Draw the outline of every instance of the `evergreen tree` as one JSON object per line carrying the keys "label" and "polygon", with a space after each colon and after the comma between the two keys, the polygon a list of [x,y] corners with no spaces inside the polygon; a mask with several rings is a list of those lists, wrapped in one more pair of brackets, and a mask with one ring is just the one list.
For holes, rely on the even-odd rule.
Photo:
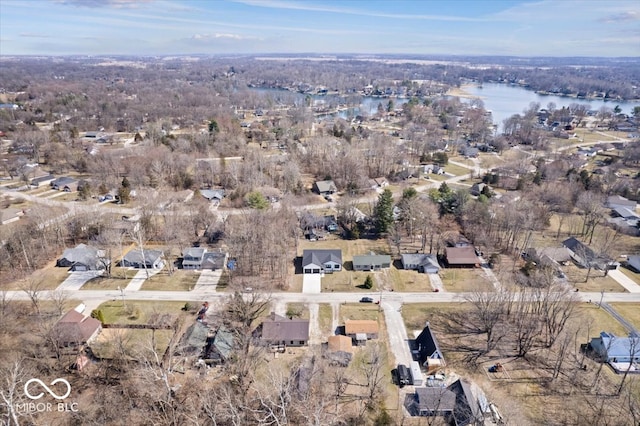
{"label": "evergreen tree", "polygon": [[364,282],[364,287],[367,289],[372,289],[373,287],[373,280],[371,276],[372,275],[367,275]]}
{"label": "evergreen tree", "polygon": [[387,188],[385,188],[378,198],[378,200],[374,210],[374,218],[376,227],[376,231],[380,234],[387,232],[393,220],[393,198],[391,190]]}

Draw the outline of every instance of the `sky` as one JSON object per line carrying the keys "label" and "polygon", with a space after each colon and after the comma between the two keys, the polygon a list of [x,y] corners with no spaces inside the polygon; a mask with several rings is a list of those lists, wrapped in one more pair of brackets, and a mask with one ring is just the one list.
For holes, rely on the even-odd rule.
{"label": "sky", "polygon": [[530,1],[502,0],[495,1],[467,0],[434,1],[428,0],[397,1],[242,0],[0,0],[0,55],[145,55],[331,53],[441,55],[574,56],[640,56],[640,0],[552,0]]}

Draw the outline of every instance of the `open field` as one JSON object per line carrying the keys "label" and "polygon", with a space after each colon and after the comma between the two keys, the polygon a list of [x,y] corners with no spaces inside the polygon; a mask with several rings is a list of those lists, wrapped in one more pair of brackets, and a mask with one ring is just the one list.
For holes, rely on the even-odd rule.
{"label": "open field", "polygon": [[493,291],[494,291],[494,287],[480,268],[453,268],[449,269],[441,269],[440,273],[444,286],[447,291],[454,292]]}
{"label": "open field", "polygon": [[335,334],[335,330],[332,330],[333,311],[330,304],[319,304],[318,321],[320,330],[324,336],[329,336]]}
{"label": "open field", "polygon": [[[183,314],[182,308],[185,306],[186,301],[145,301],[125,300],[125,304],[124,308],[122,300],[116,300],[103,303],[98,308],[103,314],[105,323],[112,324],[146,324],[154,314],[162,314],[166,313],[176,315]],[[191,302],[196,305],[200,302]]]}
{"label": "open field", "polygon": [[7,290],[20,290],[24,288],[29,288],[41,290],[55,290],[69,275],[69,268],[56,267],[56,260],[50,262],[44,267],[35,271],[28,277],[9,284],[4,288]]}
{"label": "open field", "polygon": [[[443,167],[446,173],[449,173],[453,175],[458,176],[464,175],[470,173],[470,169],[463,167],[454,164],[449,163]],[[463,161],[457,158],[454,161],[464,163],[466,164],[468,160]],[[469,167],[474,167],[474,163],[470,162]],[[434,176],[430,174],[429,177]]]}
{"label": "open field", "polygon": [[140,360],[142,357],[151,355],[151,347],[155,350],[160,357],[164,354],[169,345],[173,330],[124,329],[114,328],[103,329],[95,341],[90,344],[92,352],[96,357],[106,359],[121,358],[133,360]]}
{"label": "open field", "polygon": [[433,290],[431,286],[428,274],[420,273],[418,271],[399,269],[393,266],[384,274],[390,278],[393,290],[403,292],[412,292],[423,291],[428,292]]}
{"label": "open field", "polygon": [[[640,304],[636,303],[610,303],[610,306],[627,321],[637,329],[640,330]],[[625,335],[626,333],[620,334]]]}
{"label": "open field", "polygon": [[201,272],[188,270],[179,269],[174,271],[171,275],[164,271],[152,276],[144,281],[141,290],[179,291],[191,291],[195,286]]}
{"label": "open field", "polygon": [[305,319],[309,319],[309,312],[308,305],[304,303],[287,303],[286,317],[293,317]]}
{"label": "open field", "polygon": [[355,304],[347,303],[340,305],[340,312],[339,316],[341,325],[344,325],[344,321],[348,319],[353,320],[375,320],[380,321],[384,316],[380,309],[379,305],[375,304],[363,304],[365,303]]}

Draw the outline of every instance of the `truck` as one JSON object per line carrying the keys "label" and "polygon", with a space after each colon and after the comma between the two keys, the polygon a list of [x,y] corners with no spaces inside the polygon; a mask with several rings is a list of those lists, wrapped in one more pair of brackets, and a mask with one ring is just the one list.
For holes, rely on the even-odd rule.
{"label": "truck", "polygon": [[411,384],[415,386],[422,386],[424,382],[423,376],[420,367],[419,363],[416,361],[412,361],[409,366],[412,382]]}
{"label": "truck", "polygon": [[410,373],[408,367],[402,364],[399,364],[397,368],[397,375],[398,383],[400,387],[411,384],[411,378]]}

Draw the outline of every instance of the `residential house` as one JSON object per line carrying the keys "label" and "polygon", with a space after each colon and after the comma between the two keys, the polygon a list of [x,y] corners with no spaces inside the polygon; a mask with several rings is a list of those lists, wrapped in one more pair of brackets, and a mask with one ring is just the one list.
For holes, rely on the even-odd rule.
{"label": "residential house", "polygon": [[372,252],[368,255],[359,255],[353,256],[353,269],[357,271],[376,271],[380,270],[384,268],[389,268],[391,264],[391,256],[387,255],[377,255]]}
{"label": "residential house", "polygon": [[261,328],[261,341],[269,345],[282,347],[293,346],[303,346],[307,345],[309,338],[309,319],[291,318],[283,317],[272,312],[262,323]]}
{"label": "residential house", "polygon": [[588,346],[591,349],[605,362],[609,364],[616,372],[627,372],[640,373],[640,335],[633,333],[626,337],[617,337],[613,333],[601,332],[599,337],[592,339]]}
{"label": "residential house", "polygon": [[200,195],[209,201],[217,205],[218,204],[222,201],[225,196],[225,190],[223,189],[214,189],[216,190],[208,189],[203,189],[205,190],[200,190]]}
{"label": "residential house", "polygon": [[423,168],[423,173],[428,174],[430,174],[443,175],[445,172],[444,168],[439,165],[435,164],[427,164],[422,166]]}
{"label": "residential house", "polygon": [[182,268],[185,269],[208,269],[213,270],[224,269],[228,254],[222,251],[216,252],[211,252],[203,247],[191,247],[183,251]]}
{"label": "residential house", "polygon": [[475,249],[471,246],[466,246],[462,247],[445,247],[445,255],[448,268],[449,267],[474,267],[479,266],[481,262],[479,258],[476,254]]}
{"label": "residential house", "polygon": [[0,210],[0,225],[4,225],[20,220],[21,217],[24,216],[24,210],[20,209],[12,208],[11,207]]}
{"label": "residential house", "polygon": [[544,265],[557,267],[559,265],[566,265],[571,259],[571,251],[564,246],[562,247],[529,248],[525,252],[525,258]]}
{"label": "residential house", "polygon": [[387,187],[389,183],[386,178],[382,177],[377,177],[379,178],[372,178],[368,180],[368,184],[370,188],[376,190]]}
{"label": "residential house", "polygon": [[432,331],[428,322],[427,322],[425,327],[415,340],[418,352],[418,361],[430,372],[437,370],[445,366],[445,362],[443,354],[439,346],[436,338]]}
{"label": "residential house", "polygon": [[401,261],[404,269],[409,270],[417,270],[417,272],[434,274],[439,272],[440,267],[435,255],[430,254],[416,253],[411,253],[407,254],[401,254]]}
{"label": "residential house", "polygon": [[190,325],[183,335],[178,346],[177,354],[181,356],[201,356],[206,345],[210,332],[209,327],[205,324],[199,321],[197,321]]}
{"label": "residential house", "polygon": [[450,385],[449,385],[447,389],[453,392],[456,396],[455,406],[453,414],[453,422],[456,426],[479,425],[477,426],[484,425],[484,419],[478,398],[476,397],[471,389],[470,383],[463,379],[459,379]]}
{"label": "residential house", "polygon": [[358,345],[366,344],[367,340],[378,338],[379,330],[378,322],[373,320],[345,320],[345,335],[349,337]]}
{"label": "residential house", "polygon": [[86,317],[76,310],[70,310],[55,324],[52,330],[52,337],[60,347],[77,346],[89,343],[99,334],[102,328],[101,322],[94,318]]}
{"label": "residential house", "polygon": [[417,415],[429,417],[442,416],[446,417],[447,419],[452,417],[455,408],[456,398],[456,394],[447,388],[441,387],[419,387],[415,389],[416,406]]}
{"label": "residential house", "polygon": [[640,272],[640,255],[629,255],[627,259],[627,265],[635,270],[635,271]]}
{"label": "residential house", "polygon": [[164,267],[163,252],[159,250],[142,249],[144,250],[136,249],[132,249],[124,256],[121,262],[121,267],[130,267],[140,269],[161,269]]}
{"label": "residential house", "polygon": [[50,185],[56,190],[60,190],[66,192],[73,192],[77,190],[79,182],[77,179],[69,177],[60,177],[50,182]]}
{"label": "residential house", "polygon": [[606,257],[597,255],[592,249],[578,240],[574,237],[571,237],[562,242],[563,246],[570,250],[572,259],[579,265],[585,268],[591,266],[601,270],[604,270],[615,265]]}
{"label": "residential house", "polygon": [[342,254],[340,249],[319,249],[317,250],[304,250],[302,258],[302,266],[304,274],[311,274],[330,273],[337,272],[342,270]]}
{"label": "residential house", "polygon": [[490,188],[487,184],[483,183],[474,183],[471,188],[470,190],[470,194],[474,196],[478,196],[482,194],[484,189],[487,188],[487,190],[490,190]]}
{"label": "residential house", "polygon": [[50,174],[45,175],[37,177],[32,179],[30,183],[30,185],[34,187],[38,187],[47,185],[51,185],[51,181],[52,182],[56,179],[54,175]]}
{"label": "residential house", "polygon": [[213,364],[217,365],[224,364],[231,356],[235,347],[235,340],[233,332],[222,326],[217,329],[214,335],[207,338],[207,343],[203,353],[203,359],[209,364]]}
{"label": "residential house", "polygon": [[333,194],[337,192],[337,188],[335,184],[332,180],[327,180],[323,181],[318,181],[314,183],[314,190],[319,194],[323,196],[327,196]]}
{"label": "residential house", "polygon": [[110,259],[106,257],[105,251],[93,247],[82,243],[73,248],[69,248],[64,250],[62,257],[57,260],[56,266],[70,268],[71,271],[79,271],[102,270],[106,268],[110,263]]}
{"label": "residential house", "polygon": [[328,337],[327,349],[323,356],[328,359],[329,359],[331,364],[347,367],[353,358],[352,338],[342,335],[336,335]]}

